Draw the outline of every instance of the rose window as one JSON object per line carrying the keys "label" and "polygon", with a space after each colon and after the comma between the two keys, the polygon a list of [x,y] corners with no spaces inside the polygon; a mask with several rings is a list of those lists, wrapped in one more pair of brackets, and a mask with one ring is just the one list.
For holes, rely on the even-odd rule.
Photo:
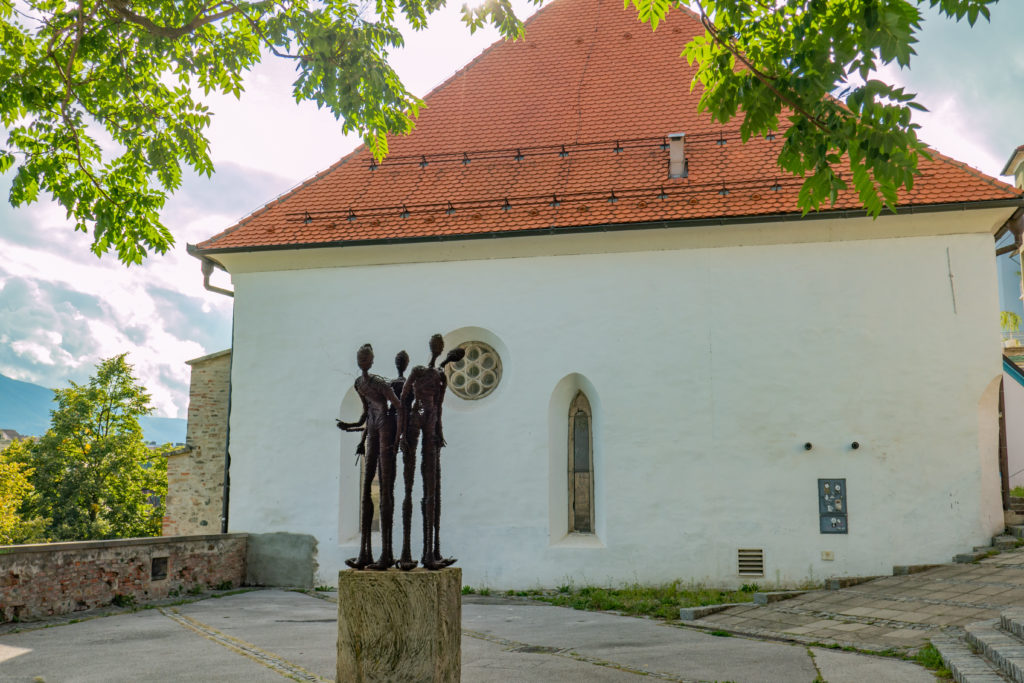
{"label": "rose window", "polygon": [[482,342],[473,341],[460,344],[459,348],[465,349],[466,353],[464,359],[446,366],[449,389],[459,397],[468,400],[480,399],[492,392],[500,382],[502,369],[500,357],[492,347]]}

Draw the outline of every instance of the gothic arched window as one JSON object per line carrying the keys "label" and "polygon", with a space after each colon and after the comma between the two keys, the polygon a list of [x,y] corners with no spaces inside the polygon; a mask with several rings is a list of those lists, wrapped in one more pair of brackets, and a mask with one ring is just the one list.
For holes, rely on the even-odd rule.
{"label": "gothic arched window", "polygon": [[584,393],[579,391],[569,407],[568,479],[569,491],[569,533],[593,533],[594,525],[594,515],[593,442],[592,413],[590,404]]}

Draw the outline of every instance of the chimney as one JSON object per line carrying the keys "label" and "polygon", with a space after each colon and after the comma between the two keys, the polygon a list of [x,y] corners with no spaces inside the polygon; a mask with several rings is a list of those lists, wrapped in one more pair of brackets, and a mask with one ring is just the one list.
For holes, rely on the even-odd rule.
{"label": "chimney", "polygon": [[681,132],[667,135],[669,146],[670,157],[669,164],[669,178],[682,178],[687,176],[688,172],[684,149],[685,133]]}

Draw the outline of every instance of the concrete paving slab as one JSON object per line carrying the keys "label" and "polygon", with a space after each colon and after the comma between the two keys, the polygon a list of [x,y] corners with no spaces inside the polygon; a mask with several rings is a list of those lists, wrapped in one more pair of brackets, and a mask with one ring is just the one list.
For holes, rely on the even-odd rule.
{"label": "concrete paving slab", "polygon": [[813,681],[817,674],[803,647],[734,638],[721,638],[692,630],[672,627],[650,620],[599,613],[591,613],[544,605],[509,604],[495,609],[493,605],[482,606],[466,601],[463,607],[463,628],[514,641],[568,650],[597,659],[613,661],[638,670],[669,674],[686,679],[748,681]]}
{"label": "concrete paving slab", "polygon": [[935,683],[935,677],[929,672],[914,663],[847,653],[817,648],[811,648],[822,679],[831,683],[862,683],[869,681],[892,683]]}
{"label": "concrete paving slab", "polygon": [[0,639],[0,681],[7,683],[30,683],[39,677],[49,683],[137,683],[141,681],[245,681],[249,683],[282,682],[281,675],[248,658],[230,652],[220,645],[198,636],[154,609],[130,614],[116,615],[57,627],[3,635]]}
{"label": "concrete paving slab", "polygon": [[337,605],[299,592],[279,590],[257,591],[183,605],[175,608],[178,613],[207,625],[230,637],[239,639],[332,681],[336,674]]}
{"label": "concrete paving slab", "polygon": [[504,645],[464,636],[462,640],[462,681],[477,683],[533,683],[541,681],[564,681],[568,683],[639,683],[642,679],[637,674],[617,669],[611,666],[597,666],[589,662],[576,660],[568,656],[553,656],[548,654],[513,652]]}

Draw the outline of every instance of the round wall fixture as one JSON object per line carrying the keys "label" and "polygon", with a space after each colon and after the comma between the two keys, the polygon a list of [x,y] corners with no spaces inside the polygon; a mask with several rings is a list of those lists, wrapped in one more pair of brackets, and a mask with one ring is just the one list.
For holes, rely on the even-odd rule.
{"label": "round wall fixture", "polygon": [[466,350],[466,354],[463,360],[445,366],[449,389],[456,395],[465,400],[476,400],[491,394],[501,381],[502,370],[501,359],[496,351],[488,344],[477,341],[461,343],[458,347]]}

